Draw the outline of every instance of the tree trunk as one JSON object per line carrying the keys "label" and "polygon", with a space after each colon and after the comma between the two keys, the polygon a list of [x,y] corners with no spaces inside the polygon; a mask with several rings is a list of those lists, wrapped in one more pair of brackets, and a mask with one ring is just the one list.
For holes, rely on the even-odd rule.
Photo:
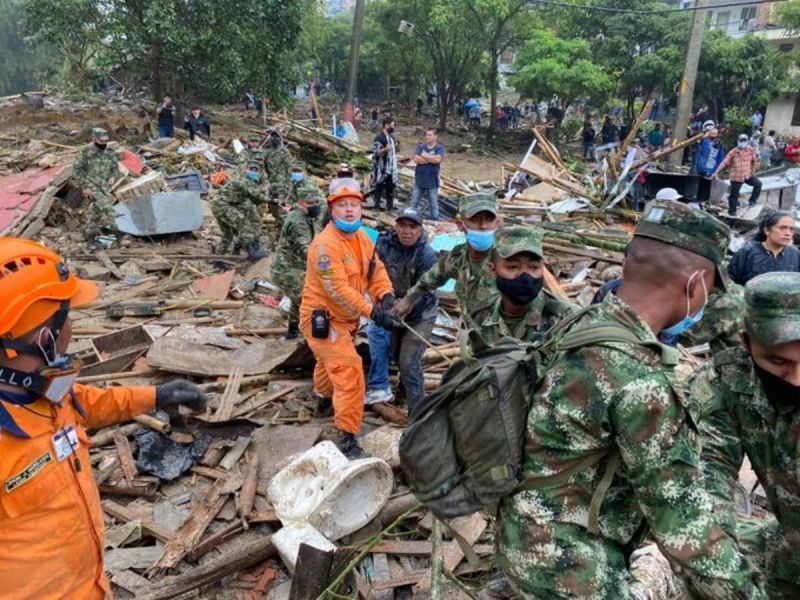
{"label": "tree trunk", "polygon": [[443,82],[437,82],[437,102],[439,109],[438,128],[440,132],[444,132],[446,129],[448,110],[451,101],[447,93],[447,85]]}
{"label": "tree trunk", "polygon": [[163,88],[162,81],[162,45],[160,40],[156,38],[152,40],[151,65],[151,90],[155,101],[159,102],[162,97]]}
{"label": "tree trunk", "polygon": [[496,117],[498,78],[498,64],[499,54],[497,50],[497,40],[492,40],[489,48],[490,54],[490,61],[489,79],[488,83],[490,87],[490,120],[489,129],[487,133],[487,140],[490,141],[493,139],[496,129]]}

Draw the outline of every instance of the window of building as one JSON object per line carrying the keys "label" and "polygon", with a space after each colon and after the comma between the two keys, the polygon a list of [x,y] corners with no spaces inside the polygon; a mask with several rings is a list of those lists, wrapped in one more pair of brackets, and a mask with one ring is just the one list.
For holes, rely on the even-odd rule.
{"label": "window of building", "polygon": [[757,8],[758,7],[754,6],[742,8],[741,13],[741,18],[739,28],[740,31],[749,31],[755,28]]}

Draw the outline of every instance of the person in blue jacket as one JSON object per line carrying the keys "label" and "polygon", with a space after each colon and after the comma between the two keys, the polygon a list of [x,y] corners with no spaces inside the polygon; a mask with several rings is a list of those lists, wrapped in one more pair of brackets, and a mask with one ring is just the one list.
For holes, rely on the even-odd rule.
{"label": "person in blue jacket", "polygon": [[725,157],[725,149],[716,127],[712,127],[708,132],[707,137],[701,142],[699,151],[694,161],[693,170],[698,176],[698,187],[696,200],[702,207],[709,199],[711,188],[711,176],[716,170]]}

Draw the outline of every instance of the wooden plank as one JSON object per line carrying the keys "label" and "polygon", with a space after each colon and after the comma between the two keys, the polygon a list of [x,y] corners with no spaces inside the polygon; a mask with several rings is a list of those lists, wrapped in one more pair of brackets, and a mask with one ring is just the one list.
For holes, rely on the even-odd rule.
{"label": "wooden plank", "polygon": [[217,409],[212,420],[217,422],[230,420],[233,415],[234,407],[239,398],[239,391],[243,375],[243,371],[242,366],[234,365],[229,373],[226,386]]}
{"label": "wooden plank", "polygon": [[253,451],[247,463],[243,486],[239,499],[239,514],[244,519],[248,519],[252,512],[257,488],[259,473],[259,455]]}
{"label": "wooden plank", "polygon": [[108,269],[115,278],[120,280],[124,280],[125,278],[124,274],[117,268],[115,264],[104,250],[98,250],[96,254],[97,259]]}
{"label": "wooden plank", "polygon": [[562,287],[558,280],[546,266],[543,269],[544,280],[546,289],[552,294],[558,298],[568,300],[569,296],[565,290]]}
{"label": "wooden plank", "polygon": [[125,435],[118,429],[113,432],[113,438],[118,454],[125,479],[128,485],[132,485],[135,478],[138,472],[129,442]]}
{"label": "wooden plank", "polygon": [[162,542],[166,543],[175,535],[172,531],[162,527],[150,518],[142,518],[127,507],[119,504],[111,500],[102,500],[101,505],[103,510],[106,514],[123,523],[139,519],[141,522],[142,531]]}
{"label": "wooden plank", "polygon": [[[432,543],[428,541],[382,540],[371,549],[375,553],[380,553],[396,555],[430,555],[432,548]],[[490,544],[479,544],[472,547],[478,555],[492,554],[495,548]]]}
{"label": "wooden plank", "polygon": [[235,549],[225,553],[204,565],[187,571],[177,576],[165,577],[144,593],[137,595],[137,600],[171,600],[184,593],[218,581],[231,574],[260,563],[276,555],[276,551],[270,536],[265,536],[260,533],[253,532],[251,537],[245,538],[246,534],[241,536],[240,543]]}
{"label": "wooden plank", "polygon": [[248,436],[239,436],[234,445],[223,458],[219,463],[219,467],[228,471],[230,471],[244,454],[251,442],[251,438]]}
{"label": "wooden plank", "polygon": [[157,282],[153,281],[149,281],[123,291],[101,302],[90,305],[89,308],[94,309],[101,309],[123,301],[132,299],[157,286]]}
{"label": "wooden plank", "polygon": [[323,551],[302,542],[299,549],[295,572],[296,576],[292,580],[289,600],[316,600],[326,588],[329,580],[329,576],[335,554],[334,551]]}
{"label": "wooden plank", "polygon": [[192,551],[200,540],[203,534],[227,500],[228,495],[239,489],[242,483],[241,477],[231,477],[227,481],[219,480],[213,484],[204,497],[197,505],[192,514],[175,533],[165,546],[160,557],[148,570],[148,574],[152,576],[162,573],[166,570],[175,568],[188,553]]}

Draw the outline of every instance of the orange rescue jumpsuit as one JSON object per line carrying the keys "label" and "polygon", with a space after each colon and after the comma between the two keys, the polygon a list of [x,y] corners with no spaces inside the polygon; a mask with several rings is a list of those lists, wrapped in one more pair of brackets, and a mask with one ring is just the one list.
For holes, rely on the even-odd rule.
{"label": "orange rescue jumpsuit", "polygon": [[[358,434],[362,422],[365,385],[362,360],[356,351],[354,340],[359,324],[359,317],[369,318],[373,306],[363,297],[367,290],[374,303],[393,290],[384,264],[375,255],[376,265],[371,281],[367,281],[369,263],[374,254],[374,244],[363,230],[359,229],[353,238],[348,239],[330,222],[311,243],[308,253],[306,274],[300,310],[300,328],[317,361],[314,373],[314,391],[325,397],[332,396],[336,428],[354,434]],[[330,319],[329,338],[319,340],[311,335],[311,315],[315,309],[327,309]]]}
{"label": "orange rescue jumpsuit", "polygon": [[[103,570],[103,519],[98,489],[93,479],[85,427],[96,428],[127,420],[155,407],[155,387],[120,387],[104,389],[74,385],[74,400],[68,394],[60,407],[44,399],[22,406],[4,400],[0,391],[0,598],[7,600],[102,600],[111,589]],[[68,430],[73,426],[80,446],[60,461],[52,439],[58,433]]]}

